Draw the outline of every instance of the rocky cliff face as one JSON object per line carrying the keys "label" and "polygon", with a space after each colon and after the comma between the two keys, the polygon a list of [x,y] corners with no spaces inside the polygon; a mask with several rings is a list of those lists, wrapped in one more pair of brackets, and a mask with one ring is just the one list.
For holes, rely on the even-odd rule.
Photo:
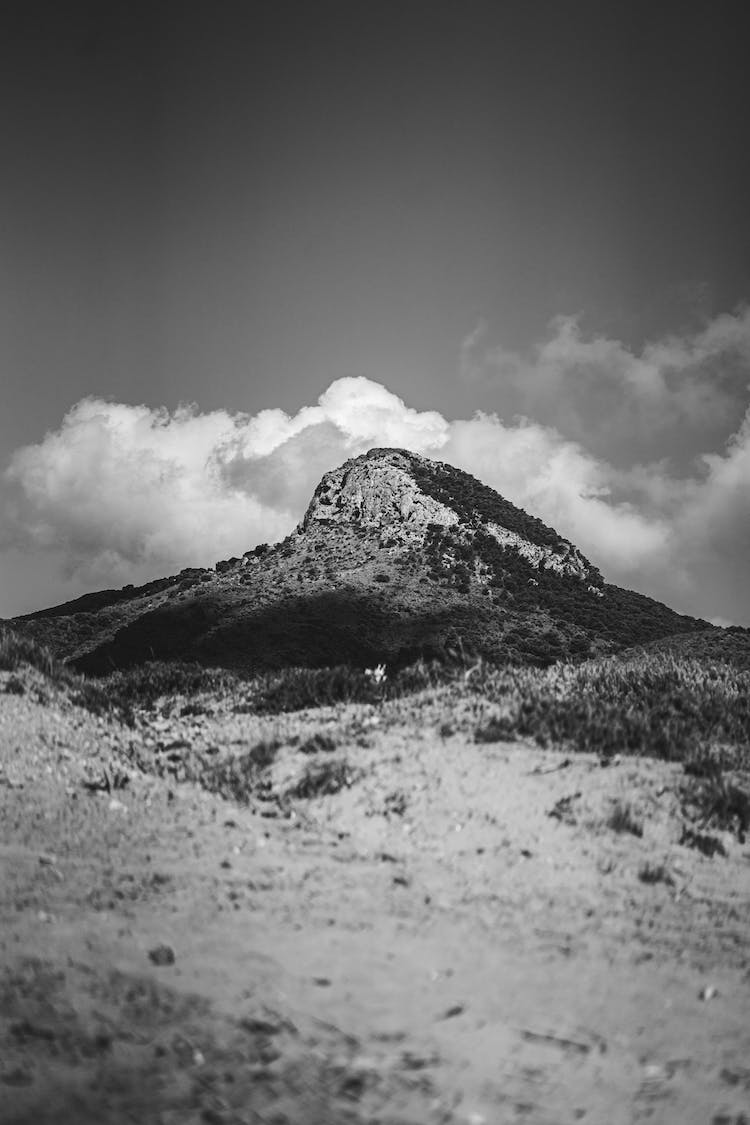
{"label": "rocky cliff face", "polygon": [[585,581],[593,575],[593,569],[584,557],[572,543],[562,540],[559,549],[539,545],[530,542],[512,531],[493,523],[487,523],[486,529],[500,545],[514,549],[536,569],[550,569],[561,575],[569,575]]}
{"label": "rocky cliff face", "polygon": [[[487,532],[500,546],[516,551],[535,569],[549,569],[560,575],[572,576],[584,581],[598,578],[598,573],[572,543],[550,532],[552,543],[534,542],[518,532],[487,518],[476,509],[462,510],[460,498],[454,495],[450,504],[438,499],[425,489],[425,480],[431,476],[439,479],[445,466],[402,450],[377,449],[345,463],[324,476],[317,488],[299,529],[302,534],[326,525],[356,525],[379,533],[382,542],[395,545],[423,540],[430,525],[452,530],[468,541],[477,530]],[[441,488],[446,495],[451,495],[444,483]],[[467,477],[450,469],[457,477]]]}
{"label": "rocky cliff face", "polygon": [[300,527],[304,533],[318,524],[358,524],[366,528],[392,532],[400,530],[405,538],[421,537],[430,523],[449,528],[459,523],[458,513],[424,493],[412,475],[412,456],[396,450],[376,450],[346,463],[324,476],[317,488]]}

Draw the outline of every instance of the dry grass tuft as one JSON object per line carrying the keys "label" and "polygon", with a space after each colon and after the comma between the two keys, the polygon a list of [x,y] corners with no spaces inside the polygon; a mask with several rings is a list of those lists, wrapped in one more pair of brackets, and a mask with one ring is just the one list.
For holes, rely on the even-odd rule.
{"label": "dry grass tuft", "polygon": [[0,670],[14,672],[21,670],[24,666],[34,668],[54,682],[68,682],[72,678],[62,663],[55,658],[47,647],[10,629],[0,627]]}
{"label": "dry grass tuft", "polygon": [[675,886],[675,880],[664,863],[657,863],[645,862],[639,867],[638,874],[638,880],[645,884],[650,885],[662,883],[668,886]]}
{"label": "dry grass tuft", "polygon": [[601,658],[577,666],[561,664],[545,670],[524,668],[500,669],[482,679],[481,692],[502,707],[502,713],[479,725],[475,732],[476,741],[495,741],[521,737],[534,738],[540,745],[555,744],[608,757],[620,752],[678,761],[693,759],[712,743],[731,747],[736,766],[750,766],[750,674],[728,665],[676,660],[671,655],[641,655],[629,659]]}
{"label": "dry grass tuft", "polygon": [[640,838],[643,834],[643,820],[635,814],[630,804],[619,800],[614,802],[610,813],[606,820],[606,826],[616,833],[628,833]]}

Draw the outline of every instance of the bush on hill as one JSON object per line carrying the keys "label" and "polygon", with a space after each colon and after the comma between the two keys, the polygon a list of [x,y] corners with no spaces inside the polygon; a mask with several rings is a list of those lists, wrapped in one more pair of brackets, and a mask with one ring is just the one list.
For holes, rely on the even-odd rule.
{"label": "bush on hill", "polygon": [[55,658],[47,647],[30,638],[0,626],[0,671],[17,671],[26,665],[36,669],[54,681],[62,681],[70,679],[70,675],[62,663]]}
{"label": "bush on hill", "polygon": [[577,665],[559,665],[542,672],[523,668],[498,670],[484,681],[482,692],[501,706],[497,714],[476,729],[477,741],[495,741],[529,736],[542,745],[555,744],[608,756],[621,752],[684,762],[710,745],[731,748],[730,757],[744,767],[750,766],[750,674],[726,665],[677,660],[667,655],[642,655],[630,659],[604,658]]}
{"label": "bush on hill", "polygon": [[425,493],[457,513],[460,519],[468,524],[473,524],[479,519],[485,522],[493,522],[507,528],[533,543],[554,548],[559,547],[564,541],[554,530],[505,499],[491,488],[470,475],[445,463],[432,462],[427,465],[415,460],[411,470],[416,482]]}
{"label": "bush on hill", "polygon": [[[194,664],[154,662],[119,671],[94,682],[74,673],[34,640],[4,628],[0,630],[0,670],[16,672],[29,665],[70,693],[71,700],[97,713],[112,711],[127,721],[134,709],[189,696],[197,708],[200,694],[218,695],[234,704],[235,710],[269,714],[343,703],[382,703],[428,688],[448,686],[458,704],[469,695],[487,700],[495,712],[474,731],[478,742],[528,737],[543,745],[555,744],[608,757],[620,752],[693,763],[719,761],[722,767],[750,768],[750,672],[723,662],[680,658],[668,653],[639,653],[542,668],[495,665],[466,656],[460,645],[438,661],[418,660],[400,668],[391,666],[385,674],[348,665],[318,668],[290,667],[247,679],[223,670]],[[560,646],[554,629],[525,636],[521,624],[516,628],[517,644],[542,643],[551,654]]]}

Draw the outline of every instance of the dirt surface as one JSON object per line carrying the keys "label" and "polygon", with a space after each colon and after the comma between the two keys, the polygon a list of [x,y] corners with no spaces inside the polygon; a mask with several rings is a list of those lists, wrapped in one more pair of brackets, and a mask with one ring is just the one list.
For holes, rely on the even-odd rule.
{"label": "dirt surface", "polygon": [[[736,1125],[750,1120],[750,847],[727,832],[715,837],[727,854],[710,857],[684,845],[679,766],[624,758],[604,768],[596,759],[512,744],[476,745],[466,733],[452,733],[439,695],[383,708],[345,708],[263,720],[228,710],[142,718],[134,729],[83,712],[33,673],[0,677],[0,1121],[4,1123],[281,1123],[335,1125],[339,1122],[428,1123],[668,1123]],[[258,765],[248,804],[239,804],[188,780],[196,762],[222,761],[252,749]],[[214,788],[227,786],[218,768]]]}

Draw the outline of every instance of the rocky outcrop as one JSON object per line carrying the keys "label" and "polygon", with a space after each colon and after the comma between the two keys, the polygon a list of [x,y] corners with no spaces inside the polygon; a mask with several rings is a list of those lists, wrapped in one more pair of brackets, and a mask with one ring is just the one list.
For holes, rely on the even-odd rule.
{"label": "rocky outcrop", "polygon": [[300,528],[305,533],[317,524],[358,524],[367,528],[380,530],[398,538],[421,537],[429,524],[437,524],[446,528],[460,523],[457,514],[449,508],[426,494],[412,476],[410,458],[398,451],[373,451],[365,456],[351,460],[324,476],[314,494]]}
{"label": "rocky outcrop", "polygon": [[536,569],[550,569],[561,575],[566,575],[585,580],[592,576],[593,570],[575,546],[565,540],[561,541],[561,550],[556,550],[529,542],[514,532],[489,522],[484,528],[501,546],[513,548]]}
{"label": "rocky outcrop", "polygon": [[475,512],[468,522],[462,519],[454,509],[427,493],[415,477],[415,468],[421,474],[439,469],[435,463],[411,453],[392,449],[376,449],[349,461],[325,475],[318,486],[298,531],[303,535],[318,527],[337,525],[355,525],[378,532],[383,545],[404,544],[424,539],[429,525],[455,530],[468,536],[481,528],[503,547],[515,550],[535,569],[549,569],[560,575],[571,576],[587,582],[598,579],[598,573],[572,543],[558,536],[555,547],[532,542],[517,532],[485,519]]}

